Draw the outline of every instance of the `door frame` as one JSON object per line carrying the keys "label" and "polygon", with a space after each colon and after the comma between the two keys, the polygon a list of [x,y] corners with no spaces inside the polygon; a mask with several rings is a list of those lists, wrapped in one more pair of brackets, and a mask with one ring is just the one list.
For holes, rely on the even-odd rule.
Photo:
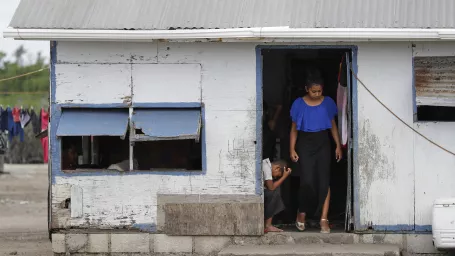
{"label": "door frame", "polygon": [[[286,50],[312,50],[335,49],[351,51],[351,61],[352,69],[357,75],[358,69],[357,61],[358,53],[358,47],[355,45],[257,45],[255,49],[256,57],[256,142],[256,194],[261,195],[263,190],[262,173],[262,131],[263,101],[263,81],[262,77],[263,63],[262,50],[266,49],[277,50],[281,49]],[[353,195],[350,206],[353,212],[353,217],[351,214],[351,219],[353,220],[354,228],[352,231],[361,230],[360,217],[359,190],[359,173],[358,150],[358,87],[357,80],[351,75],[351,103],[352,116],[351,120],[352,124],[352,136],[351,140],[352,150],[351,159],[347,160],[352,162],[352,172],[351,172],[353,180],[350,193]]]}

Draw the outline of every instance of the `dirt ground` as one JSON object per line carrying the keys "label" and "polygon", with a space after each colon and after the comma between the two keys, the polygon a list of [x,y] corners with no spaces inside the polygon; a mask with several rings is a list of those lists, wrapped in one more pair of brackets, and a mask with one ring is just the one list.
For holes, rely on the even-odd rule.
{"label": "dirt ground", "polygon": [[52,254],[51,244],[48,238],[47,225],[47,196],[48,182],[47,165],[5,165],[5,171],[8,174],[0,174],[0,256],[7,255],[47,256]]}

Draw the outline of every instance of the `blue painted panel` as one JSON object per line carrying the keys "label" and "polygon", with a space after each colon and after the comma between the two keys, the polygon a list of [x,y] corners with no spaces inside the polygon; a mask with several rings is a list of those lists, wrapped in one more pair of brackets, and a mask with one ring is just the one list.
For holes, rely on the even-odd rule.
{"label": "blue painted panel", "polygon": [[430,225],[415,225],[403,224],[399,224],[397,225],[373,225],[373,232],[380,233],[378,232],[391,233],[422,233],[426,234],[432,232],[432,226]]}
{"label": "blue painted panel", "polygon": [[158,140],[163,139],[192,139],[199,140],[201,124],[201,109],[135,109],[132,118],[135,129],[139,129],[149,138]]}
{"label": "blue painted panel", "polygon": [[58,104],[58,107],[63,108],[105,108],[103,109],[112,108],[129,108],[129,104],[125,103],[109,103],[95,104],[77,103],[73,103],[67,104],[69,103],[65,103],[61,104]]}
{"label": "blue painted panel", "polygon": [[128,109],[63,109],[57,130],[57,136],[123,136],[126,134],[128,123]]}
{"label": "blue painted panel", "polygon": [[153,103],[133,102],[132,105],[133,108],[200,108],[202,107],[202,103],[198,102],[169,102]]}

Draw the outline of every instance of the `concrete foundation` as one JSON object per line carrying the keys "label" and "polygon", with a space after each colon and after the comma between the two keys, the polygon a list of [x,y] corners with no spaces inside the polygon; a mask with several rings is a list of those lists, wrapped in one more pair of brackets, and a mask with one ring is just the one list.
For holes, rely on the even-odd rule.
{"label": "concrete foundation", "polygon": [[[361,254],[359,250],[365,249],[365,253],[375,248],[380,251],[382,247],[368,245],[378,245],[395,246],[402,254],[411,255],[421,254],[442,255],[447,253],[436,251],[432,245],[432,234],[360,234],[342,233],[322,234],[314,232],[286,232],[282,233],[268,234],[261,236],[170,236],[163,234],[135,233],[76,234],[68,233],[54,233],[52,237],[54,255],[170,255],[225,255],[230,249],[245,246],[244,248],[255,248],[261,250],[268,246],[279,246],[288,250],[299,249],[303,245],[311,245],[311,248],[320,248],[319,252],[325,255],[333,255],[334,245],[341,245],[347,254],[352,247],[352,253]],[[326,252],[324,248],[328,248]]]}
{"label": "concrete foundation", "polygon": [[263,223],[263,205],[261,196],[251,195],[158,195],[158,209],[157,228],[165,234],[177,236],[236,236],[247,235],[258,236],[263,235],[264,228]]}

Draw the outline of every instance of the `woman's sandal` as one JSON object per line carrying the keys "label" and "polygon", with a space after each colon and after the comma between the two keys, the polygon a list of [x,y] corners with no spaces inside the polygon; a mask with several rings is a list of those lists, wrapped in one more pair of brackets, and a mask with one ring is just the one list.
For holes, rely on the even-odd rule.
{"label": "woman's sandal", "polygon": [[305,229],[305,223],[303,223],[296,221],[295,226],[296,224],[296,228],[300,231],[304,231]]}
{"label": "woman's sandal", "polygon": [[[324,234],[329,234],[330,232],[330,228],[324,229],[323,228],[321,224],[321,230],[320,232]],[[321,222],[326,222],[327,224],[328,225],[329,225],[329,221],[326,219],[321,219]]]}

